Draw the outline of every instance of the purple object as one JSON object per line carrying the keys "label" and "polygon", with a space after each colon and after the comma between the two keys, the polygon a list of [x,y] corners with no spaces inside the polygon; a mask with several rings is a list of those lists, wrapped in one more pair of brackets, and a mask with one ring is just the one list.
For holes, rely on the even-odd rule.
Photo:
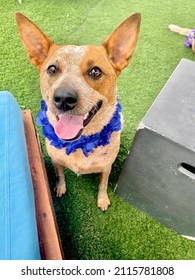
{"label": "purple object", "polygon": [[189,48],[192,47],[192,41],[195,37],[195,29],[193,29],[188,36],[184,43],[185,46]]}

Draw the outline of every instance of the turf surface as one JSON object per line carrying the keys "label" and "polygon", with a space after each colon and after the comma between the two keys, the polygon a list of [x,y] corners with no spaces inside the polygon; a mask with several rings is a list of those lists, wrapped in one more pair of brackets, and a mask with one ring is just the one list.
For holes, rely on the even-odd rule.
{"label": "turf surface", "polygon": [[[98,183],[98,175],[87,175],[78,177],[70,171],[66,171],[66,175],[68,190],[67,194],[61,199],[53,198],[58,223],[66,259],[195,259],[195,242],[185,239],[120,199],[113,191],[136,130],[137,126],[173,71],[176,66],[183,57],[194,61],[194,55],[191,50],[183,46],[184,37],[169,32],[167,26],[172,23],[185,27],[194,28],[194,21],[193,12],[195,8],[195,2],[188,0],[165,0],[159,1],[137,0],[109,1],[105,0],[83,1],[37,0],[31,1],[24,0],[22,5],[19,5],[17,0],[1,1],[0,10],[0,56],[1,60],[0,69],[0,90],[10,90],[17,99],[22,109],[26,108],[31,109],[34,117],[39,109],[40,94],[38,73],[34,66],[30,65],[18,35],[13,12],[19,11],[31,18],[42,30],[58,44],[100,44],[114,28],[118,26],[124,19],[134,12],[142,12],[142,22],[140,38],[130,66],[124,70],[118,82],[119,95],[123,108],[125,123],[121,141],[121,148],[117,159],[114,165],[110,178],[108,191],[112,204],[108,211],[103,213],[95,207]],[[44,147],[44,138],[40,138],[44,149],[44,157],[52,191],[55,184],[54,170]]]}

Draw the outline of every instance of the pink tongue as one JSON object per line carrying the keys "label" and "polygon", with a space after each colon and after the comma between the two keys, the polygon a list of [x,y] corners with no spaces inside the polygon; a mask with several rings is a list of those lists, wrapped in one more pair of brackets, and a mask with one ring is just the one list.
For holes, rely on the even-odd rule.
{"label": "pink tongue", "polygon": [[54,124],[54,128],[55,132],[59,138],[66,140],[70,140],[76,137],[79,132],[83,127],[83,117],[81,116],[72,115],[68,115],[62,114],[64,115],[59,115],[59,120]]}

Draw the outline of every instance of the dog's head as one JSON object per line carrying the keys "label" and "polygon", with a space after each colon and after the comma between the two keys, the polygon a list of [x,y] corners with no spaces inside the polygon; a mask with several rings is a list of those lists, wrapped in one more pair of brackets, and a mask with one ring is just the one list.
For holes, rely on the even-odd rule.
{"label": "dog's head", "polygon": [[46,103],[48,108],[48,116],[50,121],[53,125],[56,133],[61,139],[68,140],[72,140],[78,138],[83,133],[87,135],[99,132],[110,120],[115,110],[117,96],[116,81],[117,77],[124,68],[129,64],[138,39],[141,17],[139,13],[134,14],[127,19],[99,46],[88,45],[84,46],[74,46],[70,45],[58,46],[49,38],[32,22],[20,13],[16,13],[16,20],[21,38],[30,60],[38,69],[40,73],[40,84],[42,96]]}

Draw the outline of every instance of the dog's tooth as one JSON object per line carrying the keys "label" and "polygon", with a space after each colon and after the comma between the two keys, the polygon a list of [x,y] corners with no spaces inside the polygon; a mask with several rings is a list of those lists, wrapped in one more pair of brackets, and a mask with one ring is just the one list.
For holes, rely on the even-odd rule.
{"label": "dog's tooth", "polygon": [[83,119],[86,120],[88,118],[89,114],[88,112],[87,115],[86,113]]}

